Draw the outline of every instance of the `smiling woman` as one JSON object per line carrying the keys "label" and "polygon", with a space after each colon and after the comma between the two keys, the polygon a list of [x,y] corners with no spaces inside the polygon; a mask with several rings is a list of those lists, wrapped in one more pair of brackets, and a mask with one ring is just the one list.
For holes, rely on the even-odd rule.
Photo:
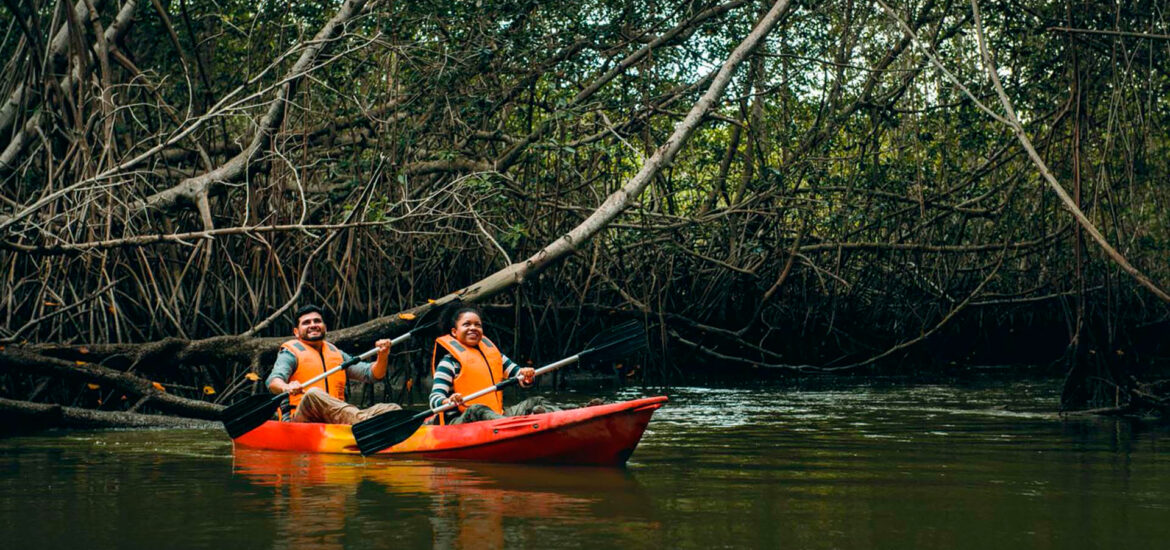
{"label": "smiling woman", "polygon": [[531,397],[512,407],[504,408],[502,391],[489,392],[465,403],[462,397],[519,376],[521,387],[527,387],[532,383],[535,368],[521,367],[501,352],[498,347],[483,335],[483,314],[476,307],[457,307],[450,313],[447,324],[448,333],[436,338],[431,363],[433,383],[429,399],[432,410],[452,402],[457,408],[448,413],[442,413],[437,421],[441,424],[454,424],[560,410],[538,397]]}
{"label": "smiling woman", "polygon": [[452,326],[452,335],[461,343],[472,348],[477,347],[483,335],[483,327],[482,314],[478,309],[467,307],[456,310],[452,316],[453,321]]}

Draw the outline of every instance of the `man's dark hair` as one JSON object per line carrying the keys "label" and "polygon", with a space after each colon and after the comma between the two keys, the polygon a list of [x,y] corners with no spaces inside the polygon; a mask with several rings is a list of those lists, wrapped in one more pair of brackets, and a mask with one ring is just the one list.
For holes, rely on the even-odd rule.
{"label": "man's dark hair", "polygon": [[294,326],[299,326],[299,323],[302,316],[311,313],[316,313],[322,316],[322,319],[325,320],[325,313],[323,309],[316,305],[312,304],[307,304],[297,309],[294,315]]}

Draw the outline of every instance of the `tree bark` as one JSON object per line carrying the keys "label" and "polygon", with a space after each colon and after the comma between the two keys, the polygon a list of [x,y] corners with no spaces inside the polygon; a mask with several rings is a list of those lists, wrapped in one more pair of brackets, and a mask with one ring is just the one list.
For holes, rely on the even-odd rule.
{"label": "tree bark", "polygon": [[282,79],[277,98],[269,106],[265,116],[261,118],[249,144],[245,149],[217,168],[195,177],[184,180],[174,187],[154,194],[131,205],[131,211],[153,208],[170,208],[181,202],[196,204],[204,200],[213,185],[233,181],[243,176],[253,162],[255,155],[266,147],[284,119],[287,108],[297,91],[299,85],[310,71],[313,64],[331,42],[337,39],[347,24],[359,15],[367,0],[347,0],[333,17],[317,33],[293,66]]}
{"label": "tree bark", "polygon": [[95,364],[79,361],[71,362],[37,354],[18,348],[8,348],[0,352],[0,368],[27,375],[51,376],[56,379],[92,382],[117,389],[128,394],[147,398],[152,406],[166,412],[182,416],[214,420],[223,406],[198,400],[183,398],[168,393],[151,381],[132,374],[117,371]]}
{"label": "tree bark", "polygon": [[444,297],[444,303],[457,297],[470,302],[481,301],[514,285],[522,283],[526,277],[540,272],[553,262],[578,249],[628,208],[663,169],[671,165],[678,153],[724,93],[737,67],[774,27],[790,5],[788,0],[780,0],[773,5],[743,42],[739,44],[719,70],[707,90],[682,121],[676,124],[674,133],[643,164],[639,171],[617,191],[613,193],[582,222],[566,234],[523,261],[514,263],[459,291]]}
{"label": "tree bark", "polygon": [[185,428],[214,429],[218,427],[218,422],[168,416],[154,415],[117,411],[102,411],[51,404],[36,403],[0,398],[0,435],[10,435],[14,433],[29,432],[54,428],[80,428],[84,429],[133,427],[148,428]]}

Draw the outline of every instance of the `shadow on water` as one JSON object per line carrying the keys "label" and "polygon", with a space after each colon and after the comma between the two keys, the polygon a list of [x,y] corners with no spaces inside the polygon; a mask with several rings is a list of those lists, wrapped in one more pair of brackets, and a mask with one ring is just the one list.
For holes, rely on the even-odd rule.
{"label": "shadow on water", "polygon": [[305,454],[239,449],[234,451],[233,476],[273,495],[268,510],[276,520],[274,535],[293,547],[354,548],[369,542],[373,546],[397,543],[410,547],[458,548],[502,548],[517,544],[539,544],[544,532],[569,529],[579,537],[597,536],[599,542],[614,543],[624,529],[642,530],[655,527],[652,503],[630,471],[611,468],[580,468],[391,460],[344,455]]}

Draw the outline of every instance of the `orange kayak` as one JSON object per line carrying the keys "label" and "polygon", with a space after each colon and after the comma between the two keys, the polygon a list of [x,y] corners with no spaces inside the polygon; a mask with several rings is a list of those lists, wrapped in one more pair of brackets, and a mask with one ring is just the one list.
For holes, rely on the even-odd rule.
{"label": "orange kayak", "polygon": [[[617,403],[450,426],[424,425],[408,439],[380,452],[376,456],[392,455],[397,457],[445,460],[467,460],[491,462],[616,466],[624,465],[637,446],[654,411],[666,403],[668,397],[658,396]],[[350,425],[269,421],[261,426],[235,439],[234,444],[239,447],[286,451],[359,454]]]}

